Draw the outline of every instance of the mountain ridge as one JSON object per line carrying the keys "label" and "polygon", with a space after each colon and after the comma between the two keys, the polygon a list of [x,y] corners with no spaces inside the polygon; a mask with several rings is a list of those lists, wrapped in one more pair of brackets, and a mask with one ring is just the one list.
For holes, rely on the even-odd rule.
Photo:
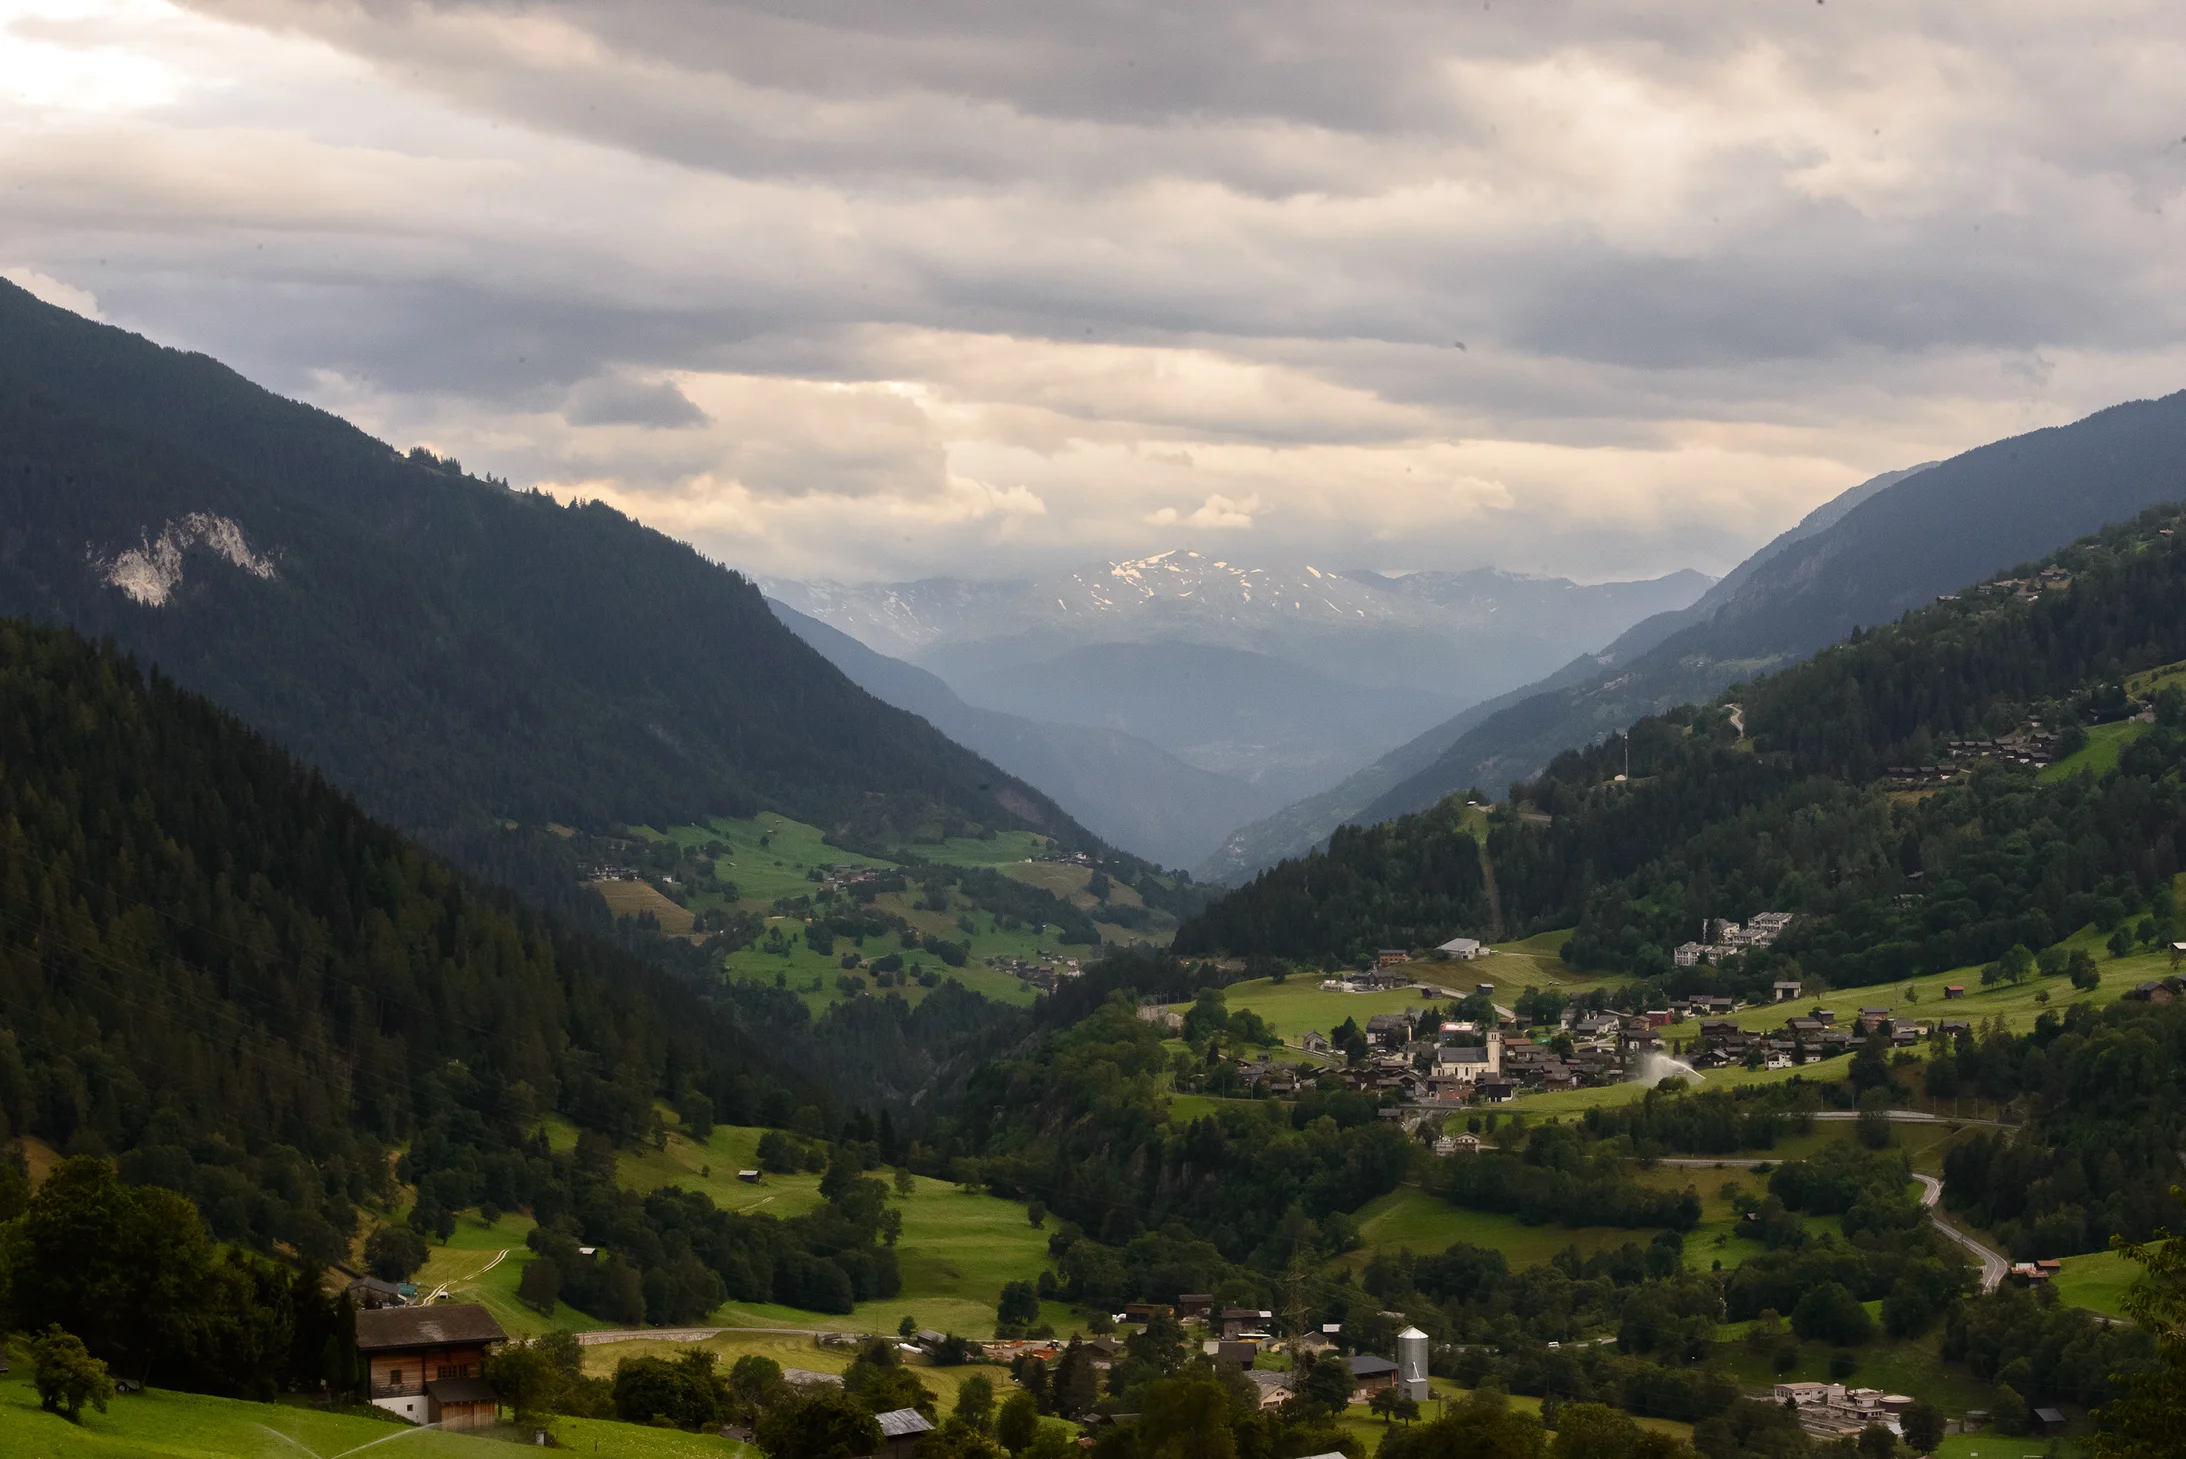
{"label": "mountain ridge", "polygon": [[1534,774],[1560,750],[1582,745],[1680,702],[1708,698],[1740,678],[1782,667],[1865,623],[1878,623],[1982,575],[2023,561],[2186,491],[2186,475],[2166,464],[2186,448],[2186,391],[2150,401],[2124,402],[2071,423],[1990,442],[1948,459],[1881,474],[1842,494],[1763,547],[1688,608],[1637,623],[1598,654],[1583,656],[1484,715],[1435,727],[1429,737],[1457,730],[1433,761],[1397,779],[1371,765],[1357,782],[1377,792],[1361,805],[1323,803],[1312,817],[1285,812],[1234,834],[1198,872],[1205,879],[1232,882],[1319,843],[1339,823],[1365,824],[1422,809],[1448,794],[1477,785],[1498,796],[1509,782]]}
{"label": "mountain ridge", "polygon": [[[421,451],[405,456],[329,413],[265,392],[224,366],[58,310],[0,282],[0,612],[60,621],[115,640],[316,764],[375,813],[448,848],[505,819],[607,827],[750,812],[765,804],[869,842],[1022,824],[1089,846],[1096,841],[1038,790],[1014,781],[921,721],[869,696],[775,620],[750,581],[598,503],[569,504],[479,480]],[[223,545],[236,545],[271,574],[239,567]]]}

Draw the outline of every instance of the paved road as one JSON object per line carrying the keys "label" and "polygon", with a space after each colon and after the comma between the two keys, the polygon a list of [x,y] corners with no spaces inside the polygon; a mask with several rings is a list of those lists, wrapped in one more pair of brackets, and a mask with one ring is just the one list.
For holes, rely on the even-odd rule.
{"label": "paved road", "polygon": [[1984,1246],[1950,1223],[1941,1215],[1938,1205],[1942,1187],[1941,1180],[1931,1176],[1917,1174],[1913,1177],[1923,1185],[1922,1204],[1929,1212],[1931,1222],[1947,1237],[1967,1249],[1981,1264],[1980,1288],[1984,1293],[1995,1292],[2008,1271],[2010,1265],[2004,1256]]}
{"label": "paved road", "polygon": [[[697,1342],[727,1333],[749,1333],[775,1335],[814,1336],[844,1330],[773,1327],[706,1327],[681,1329],[629,1329],[582,1332],[574,1334],[578,1343],[586,1346],[632,1340],[683,1342]],[[873,1334],[853,1334],[861,1338],[869,1338]]]}
{"label": "paved road", "polygon": [[[1895,1109],[1883,1111],[1889,1121],[1899,1123],[1978,1125],[2003,1127],[1995,1120],[1953,1116],[1942,1116],[1924,1111]],[[1820,1121],[1855,1121],[1862,1112],[1849,1110],[1811,1111],[1811,1118]]]}

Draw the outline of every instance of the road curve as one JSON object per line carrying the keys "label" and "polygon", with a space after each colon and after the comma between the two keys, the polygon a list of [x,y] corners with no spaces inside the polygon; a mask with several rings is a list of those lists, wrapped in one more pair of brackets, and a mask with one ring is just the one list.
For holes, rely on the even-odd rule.
{"label": "road curve", "polygon": [[1977,1258],[1981,1265],[1980,1290],[1985,1293],[1995,1292],[2010,1268],[2004,1256],[1986,1247],[1947,1221],[1940,1212],[1939,1206],[1942,1184],[1938,1178],[1915,1173],[1914,1178],[1923,1185],[1922,1206],[1928,1210],[1931,1222],[1947,1237],[1960,1245]]}

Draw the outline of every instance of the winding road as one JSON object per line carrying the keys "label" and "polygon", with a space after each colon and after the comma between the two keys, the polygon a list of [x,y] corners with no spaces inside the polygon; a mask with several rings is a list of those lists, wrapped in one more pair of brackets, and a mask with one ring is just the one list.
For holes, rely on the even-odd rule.
{"label": "winding road", "polygon": [[1928,1210],[1930,1220],[1945,1236],[1964,1247],[1980,1262],[1982,1269],[1980,1284],[1982,1292],[1989,1293],[1997,1289],[2009,1269],[2008,1261],[2004,1256],[1986,1247],[1947,1221],[1940,1212],[1938,1205],[1943,1185],[1938,1178],[1915,1173],[1914,1178],[1924,1186],[1921,1204]]}

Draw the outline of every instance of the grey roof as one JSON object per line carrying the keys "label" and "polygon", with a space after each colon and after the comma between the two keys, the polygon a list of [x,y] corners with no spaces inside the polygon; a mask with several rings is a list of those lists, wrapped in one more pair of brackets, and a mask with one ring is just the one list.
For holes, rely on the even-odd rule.
{"label": "grey roof", "polygon": [[1391,1360],[1373,1355],[1355,1355],[1348,1360],[1350,1370],[1354,1377],[1365,1377],[1398,1371],[1398,1365]]}
{"label": "grey roof", "polygon": [[876,1417],[884,1439],[897,1439],[932,1432],[935,1426],[913,1407],[879,1413]]}
{"label": "grey roof", "polygon": [[1263,1390],[1274,1389],[1289,1390],[1289,1375],[1281,1372],[1255,1369],[1248,1371],[1245,1376]]}
{"label": "grey roof", "polygon": [[507,1335],[484,1305],[459,1303],[358,1311],[355,1318],[358,1350],[371,1351],[452,1344],[506,1341]]}
{"label": "grey roof", "polygon": [[491,1384],[482,1378],[430,1380],[425,1386],[427,1394],[436,1401],[443,1404],[498,1403],[498,1397]]}

